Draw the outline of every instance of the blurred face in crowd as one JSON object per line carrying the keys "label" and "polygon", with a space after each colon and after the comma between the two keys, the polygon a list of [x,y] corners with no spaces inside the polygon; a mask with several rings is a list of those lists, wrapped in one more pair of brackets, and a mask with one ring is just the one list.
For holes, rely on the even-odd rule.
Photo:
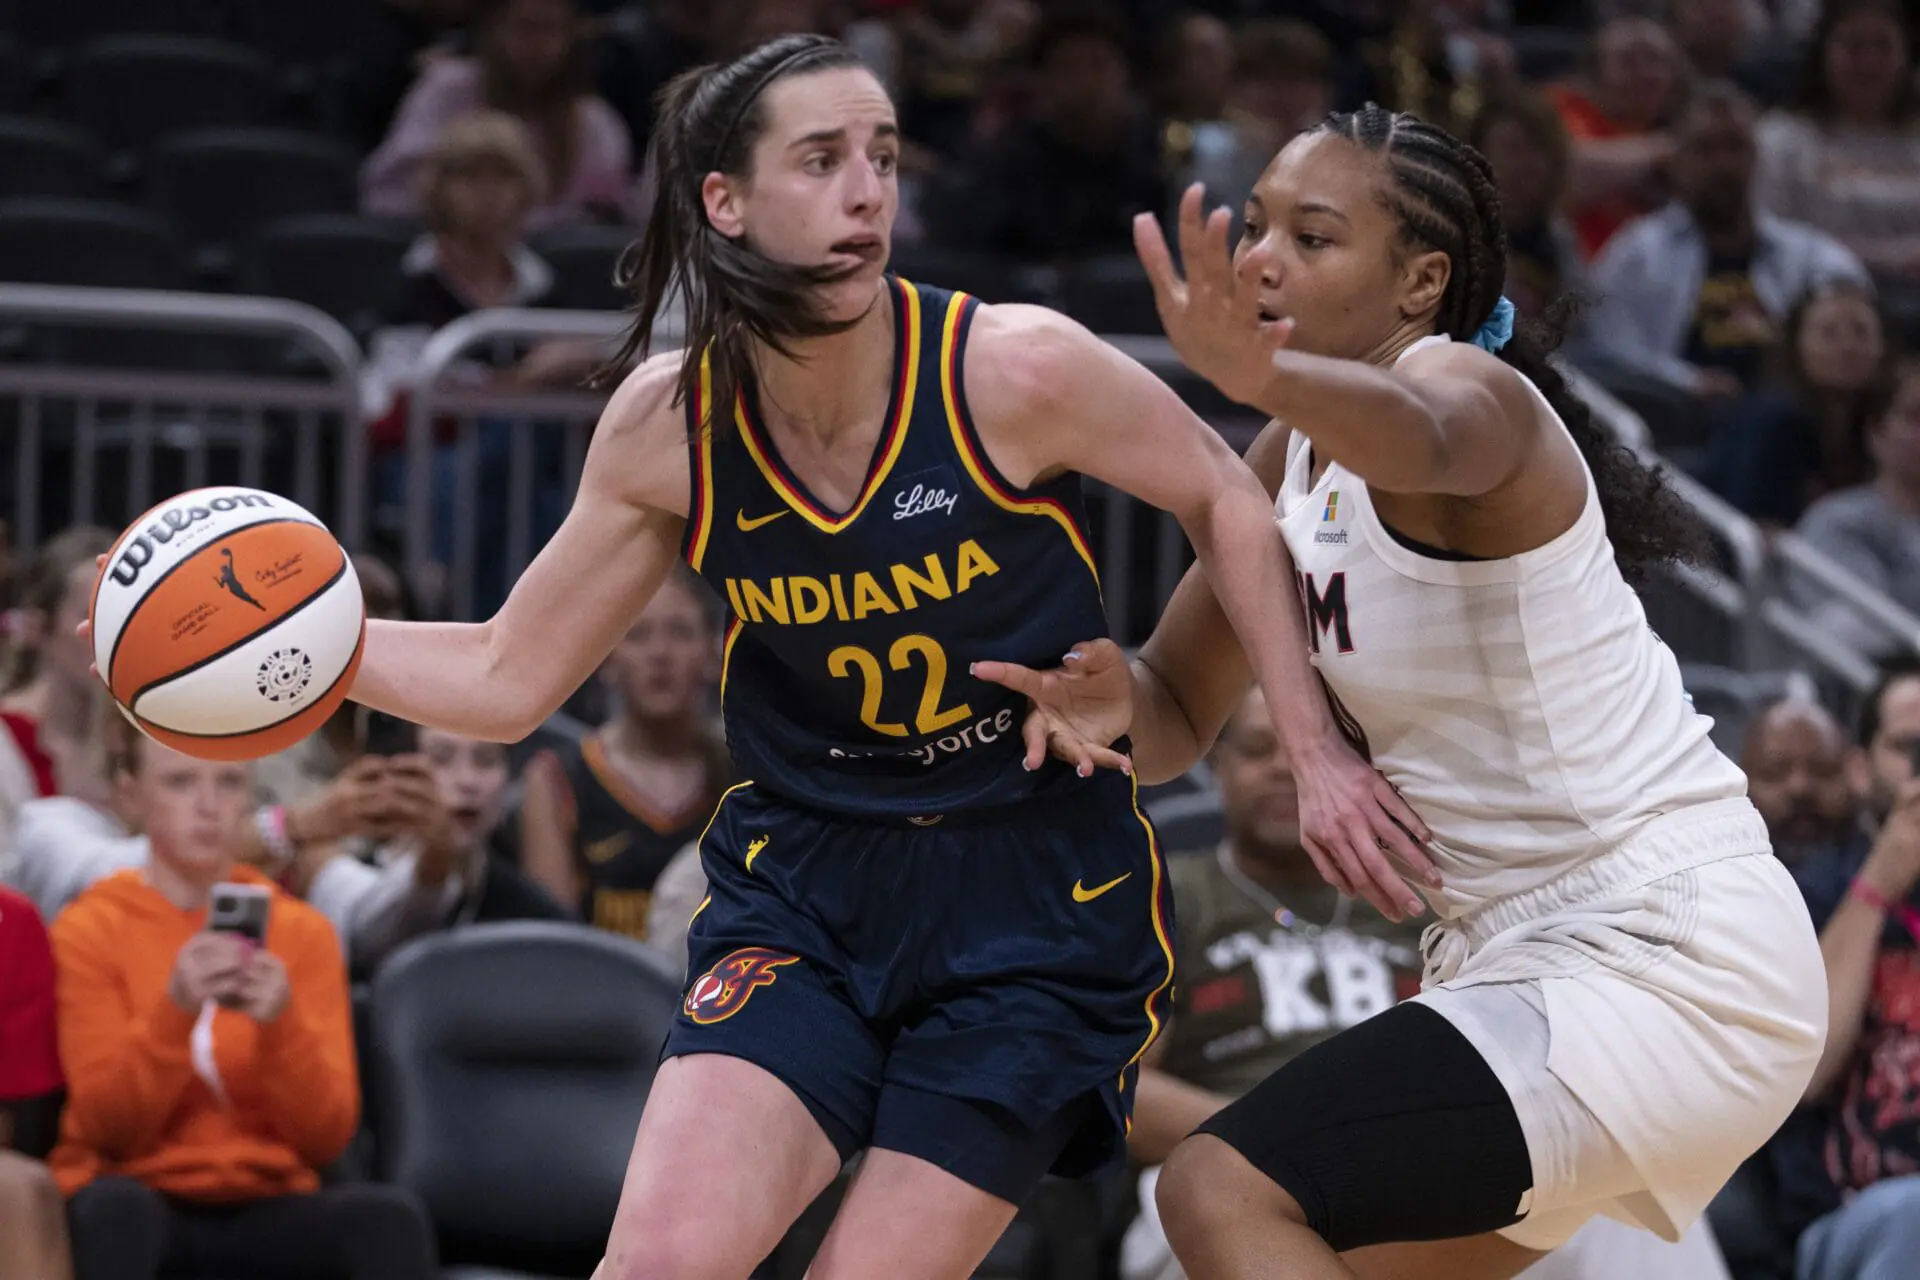
{"label": "blurred face in crowd", "polygon": [[1194,14],[1179,23],[1171,88],[1176,110],[1196,119],[1215,119],[1222,113],[1227,86],[1232,82],[1233,54],[1231,31],[1223,21],[1210,15]]}
{"label": "blurred face in crowd", "polygon": [[509,765],[505,746],[423,727],[418,730],[419,750],[435,771],[441,803],[447,810],[456,846],[466,851],[478,848],[500,819],[504,795],[509,781]]}
{"label": "blurred face in crowd", "polygon": [[760,253],[776,261],[823,266],[841,274],[818,290],[826,312],[836,319],[855,320],[876,303],[891,245],[891,233],[899,202],[897,167],[901,143],[893,103],[874,76],[862,68],[838,68],[780,78],[763,92],[760,100],[765,124],[751,151],[751,168],[744,178],[709,172],[701,191],[710,222],[723,236],[743,237]]}
{"label": "blurred face in crowd", "polygon": [[1903,369],[1889,408],[1869,431],[1868,441],[1869,451],[1881,476],[1910,492],[1920,492],[1920,365]]}
{"label": "blurred face in crowd", "polygon": [[1856,758],[1855,790],[1864,796],[1868,811],[1877,820],[1884,820],[1891,810],[1899,790],[1916,777],[1912,764],[1912,751],[1920,741],[1920,677],[1909,677],[1892,681],[1881,700],[1879,729],[1874,738]]}
{"label": "blurred face in crowd", "polygon": [[1273,74],[1269,75],[1241,75],[1233,81],[1232,102],[1237,109],[1275,126],[1281,143],[1322,120],[1330,109],[1333,86],[1326,80],[1302,74]]}
{"label": "blurred face in crowd", "polygon": [[1862,293],[1851,289],[1832,291],[1806,304],[1797,337],[1797,362],[1814,386],[1838,392],[1857,392],[1866,386],[1876,373],[1885,354],[1885,340],[1880,318],[1873,302]]}
{"label": "blurred face in crowd", "polygon": [[1648,18],[1621,18],[1605,24],[1596,35],[1597,84],[1604,109],[1617,123],[1631,130],[1649,129],[1665,118],[1673,104],[1680,81],[1679,53],[1667,28]]}
{"label": "blurred face in crowd", "polygon": [[444,213],[446,235],[475,244],[511,246],[520,240],[533,197],[521,174],[505,161],[481,159],[450,168],[441,179],[438,201]]}
{"label": "blurred face in crowd", "polygon": [[1825,77],[1835,106],[1842,116],[1858,121],[1887,122],[1911,69],[1908,42],[1904,30],[1893,14],[1865,7],[1842,19],[1834,28],[1823,50]]}
{"label": "blurred face in crowd", "polygon": [[1675,192],[1704,230],[1713,231],[1736,226],[1750,215],[1752,183],[1755,163],[1754,118],[1749,105],[1730,101],[1709,101],[1692,106],[1680,121],[1677,155],[1672,168]]}
{"label": "blurred face in crowd", "polygon": [[1845,766],[1845,745],[1838,724],[1818,705],[1790,701],[1772,706],[1749,728],[1741,763],[1749,778],[1749,796],[1766,822],[1776,853],[1790,864],[1811,850],[1836,844],[1846,835],[1854,813],[1854,794]]}
{"label": "blurred face in crowd", "polygon": [[576,35],[578,18],[572,0],[508,0],[489,25],[485,38],[493,54],[520,88],[531,92],[549,84],[562,72],[568,61]]}
{"label": "blurred face in crowd", "polygon": [[1256,184],[1243,213],[1244,232],[1235,252],[1235,268],[1245,280],[1257,281],[1262,319],[1292,318],[1295,325],[1289,348],[1338,358],[1365,359],[1400,323],[1410,269],[1438,255],[1407,253],[1401,245],[1397,221],[1381,198],[1381,184],[1391,181],[1383,158],[1360,150],[1356,144],[1330,133],[1312,132],[1296,138],[1281,151]]}
{"label": "blurred face in crowd", "polygon": [[43,620],[44,631],[37,640],[42,663],[57,679],[70,686],[89,687],[93,681],[90,669],[93,658],[90,642],[77,636],[77,628],[88,616],[92,591],[97,569],[92,563],[74,566],[68,573],[65,589],[51,615]]}
{"label": "blurred face in crowd", "polygon": [[717,641],[705,609],[689,584],[676,577],[665,582],[644,613],[611,654],[602,672],[628,715],[643,723],[681,723],[700,713],[708,687],[718,677]]}
{"label": "blurred face in crowd", "polygon": [[1554,165],[1552,155],[1525,123],[1512,115],[1499,117],[1487,125],[1480,148],[1494,171],[1500,195],[1503,218],[1509,227],[1532,226],[1551,213],[1559,194],[1553,190]]}
{"label": "blurred face in crowd", "polygon": [[235,833],[254,803],[251,770],[248,764],[204,761],[183,754],[131,732],[121,761],[120,800],[124,812],[149,838],[153,854],[193,880],[222,875],[233,863]]}
{"label": "blurred face in crowd", "polygon": [[1125,120],[1129,109],[1129,68],[1123,51],[1106,36],[1087,33],[1070,35],[1054,44],[1043,59],[1036,105],[1039,117],[1059,136],[1070,139],[1108,140]]}
{"label": "blurred face in crowd", "polygon": [[1214,752],[1214,767],[1230,837],[1240,855],[1273,864],[1304,857],[1301,846],[1299,803],[1294,777],[1266,712],[1263,695],[1256,688],[1224,726]]}
{"label": "blurred face in crowd", "polygon": [[1747,45],[1750,35],[1748,14],[1741,0],[1682,0],[1673,10],[1674,36],[1700,75],[1721,76],[1730,71]]}

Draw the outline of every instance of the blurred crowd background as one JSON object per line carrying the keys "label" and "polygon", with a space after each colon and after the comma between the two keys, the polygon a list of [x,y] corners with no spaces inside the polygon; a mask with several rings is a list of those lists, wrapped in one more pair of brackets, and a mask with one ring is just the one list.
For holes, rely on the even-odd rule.
{"label": "blurred crowd background", "polygon": [[[1484,150],[1498,175],[1511,247],[1506,291],[1524,314],[1561,323],[1576,384],[1628,447],[1661,456],[1716,536],[1717,562],[1645,583],[1644,597],[1826,930],[1835,1033],[1806,1104],[1680,1245],[1650,1250],[1599,1231],[1537,1274],[1590,1279],[1884,1280],[1920,1277],[1920,909],[1867,918],[1841,904],[1855,875],[1920,906],[1920,368],[1903,354],[1920,335],[1920,114],[1912,4],[1894,0],[0,0],[0,1112],[0,1280],[590,1274],[599,1254],[658,1047],[686,979],[682,934],[705,889],[694,845],[730,772],[717,718],[721,606],[694,580],[671,580],[592,682],[527,742],[503,747],[344,710],[310,741],[254,766],[206,765],[137,740],[106,704],[73,628],[85,615],[95,556],[149,502],[196,483],[247,482],[298,497],[348,543],[374,617],[484,617],[564,511],[602,393],[583,388],[621,322],[613,268],[651,207],[650,101],[675,73],[794,30],[837,34],[893,89],[906,139],[894,267],[911,279],[1060,308],[1154,367],[1236,445],[1260,425],[1182,372],[1163,345],[1128,228],[1196,182],[1233,213],[1276,149],[1330,110],[1374,101],[1440,122]],[[1242,709],[1205,766],[1146,797],[1173,859],[1182,967],[1171,1028],[1144,1072],[1129,1168],[1092,1184],[1043,1184],[980,1275],[1176,1280],[1150,1208],[1152,1169],[1189,1125],[1293,1055],[1417,988],[1417,938],[1320,886],[1301,850],[1291,778],[1257,704]],[[1097,491],[1093,531],[1116,635],[1137,644],[1190,557],[1174,525]],[[204,931],[208,895],[223,880],[272,886],[265,945]],[[762,1270],[799,1278],[833,1203],[830,1191]]]}

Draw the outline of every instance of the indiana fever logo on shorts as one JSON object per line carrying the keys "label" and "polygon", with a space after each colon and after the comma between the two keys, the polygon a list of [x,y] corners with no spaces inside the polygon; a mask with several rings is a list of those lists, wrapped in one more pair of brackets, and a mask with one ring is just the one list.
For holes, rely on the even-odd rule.
{"label": "indiana fever logo on shorts", "polygon": [[696,1024],[709,1025],[723,1021],[742,1009],[755,989],[773,984],[780,968],[797,962],[798,956],[759,947],[748,947],[730,953],[694,982],[683,1004],[684,1013]]}

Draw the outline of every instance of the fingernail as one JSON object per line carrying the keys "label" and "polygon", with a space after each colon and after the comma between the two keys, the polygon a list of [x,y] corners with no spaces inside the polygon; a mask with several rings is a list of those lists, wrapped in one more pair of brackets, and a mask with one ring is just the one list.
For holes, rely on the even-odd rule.
{"label": "fingernail", "polygon": [[973,675],[977,674],[977,663],[969,663],[968,670],[969,675]]}
{"label": "fingernail", "polygon": [[1082,765],[1077,768],[1078,775],[1082,777],[1086,777],[1090,776],[1092,771],[1091,766],[1086,765]]}
{"label": "fingernail", "polygon": [[1022,769],[1031,773],[1034,767],[1028,760],[1022,759]]}
{"label": "fingernail", "polygon": [[1080,660],[1080,655],[1075,651],[1069,651],[1062,659],[1063,663],[1075,662]]}

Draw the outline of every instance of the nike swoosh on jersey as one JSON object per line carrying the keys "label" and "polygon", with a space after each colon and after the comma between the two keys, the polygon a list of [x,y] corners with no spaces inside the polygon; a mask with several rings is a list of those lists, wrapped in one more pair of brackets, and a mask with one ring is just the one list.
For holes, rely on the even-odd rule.
{"label": "nike swoosh on jersey", "polygon": [[1090,889],[1084,887],[1083,882],[1076,880],[1072,890],[1072,896],[1075,902],[1086,903],[1096,899],[1130,878],[1132,873],[1125,873],[1119,877]]}
{"label": "nike swoosh on jersey", "polygon": [[743,508],[737,510],[736,521],[738,529],[743,532],[749,532],[791,513],[786,509],[780,510],[764,516],[749,519]]}

